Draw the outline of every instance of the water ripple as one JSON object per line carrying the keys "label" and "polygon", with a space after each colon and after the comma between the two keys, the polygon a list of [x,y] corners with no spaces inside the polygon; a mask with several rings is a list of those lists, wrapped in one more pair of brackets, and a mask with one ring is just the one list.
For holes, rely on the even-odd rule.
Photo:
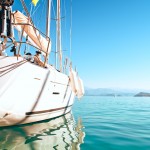
{"label": "water ripple", "polygon": [[75,117],[80,116],[82,117],[83,123],[85,127],[85,132],[86,134],[85,139],[85,143],[81,147],[82,150],[127,150],[150,150],[150,99],[148,98],[123,97],[116,97],[118,98],[110,97],[83,97],[85,98],[81,101],[76,102],[74,109],[73,108]]}

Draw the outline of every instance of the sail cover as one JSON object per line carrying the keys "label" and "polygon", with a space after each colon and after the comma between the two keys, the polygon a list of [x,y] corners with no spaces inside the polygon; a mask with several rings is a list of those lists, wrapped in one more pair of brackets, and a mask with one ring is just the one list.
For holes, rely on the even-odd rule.
{"label": "sail cover", "polygon": [[12,22],[15,28],[19,31],[23,31],[23,36],[25,36],[25,38],[28,34],[28,39],[31,43],[33,45],[45,53],[49,54],[50,52],[51,47],[51,43],[49,38],[44,38],[40,33],[31,23],[28,17],[27,17],[19,11],[17,11],[12,14],[12,21],[14,22]]}

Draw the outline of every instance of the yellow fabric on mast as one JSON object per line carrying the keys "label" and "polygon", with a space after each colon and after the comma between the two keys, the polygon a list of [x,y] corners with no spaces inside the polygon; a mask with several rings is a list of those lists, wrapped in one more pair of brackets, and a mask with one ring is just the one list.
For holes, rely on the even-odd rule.
{"label": "yellow fabric on mast", "polygon": [[35,6],[36,6],[39,0],[32,0],[32,2],[34,5]]}

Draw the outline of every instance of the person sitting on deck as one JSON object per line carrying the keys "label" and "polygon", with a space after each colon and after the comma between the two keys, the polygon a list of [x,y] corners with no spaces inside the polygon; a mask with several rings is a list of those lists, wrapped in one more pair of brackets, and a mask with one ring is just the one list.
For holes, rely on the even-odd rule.
{"label": "person sitting on deck", "polygon": [[3,55],[2,43],[0,43],[0,56],[4,56]]}
{"label": "person sitting on deck", "polygon": [[4,48],[5,50],[5,44],[4,46],[2,41],[0,41],[0,56],[7,56],[7,53],[6,55]]}
{"label": "person sitting on deck", "polygon": [[36,51],[36,54],[34,56],[34,62],[40,66],[44,66],[44,63],[41,61],[40,56],[41,52],[40,51]]}
{"label": "person sitting on deck", "polygon": [[24,58],[29,61],[33,62],[33,58],[31,53],[30,52],[26,52],[28,53],[25,53]]}

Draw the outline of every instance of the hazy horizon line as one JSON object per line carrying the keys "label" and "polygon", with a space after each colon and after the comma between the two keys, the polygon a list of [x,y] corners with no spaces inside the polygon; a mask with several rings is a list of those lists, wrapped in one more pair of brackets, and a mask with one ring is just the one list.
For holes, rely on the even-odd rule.
{"label": "hazy horizon line", "polygon": [[120,90],[118,89],[123,90],[150,90],[150,88],[142,88],[128,87],[93,87],[85,86],[84,86],[86,90],[86,88],[89,89],[111,89]]}

